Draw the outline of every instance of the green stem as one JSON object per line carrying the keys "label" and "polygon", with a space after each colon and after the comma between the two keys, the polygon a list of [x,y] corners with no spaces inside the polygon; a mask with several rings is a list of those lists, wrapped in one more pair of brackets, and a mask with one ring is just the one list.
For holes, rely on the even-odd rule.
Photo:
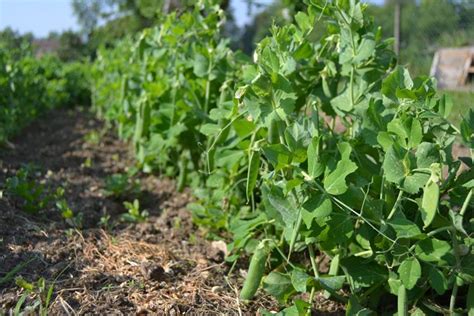
{"label": "green stem", "polygon": [[315,293],[315,289],[314,286],[311,290],[308,303],[309,303],[308,309],[306,313],[306,315],[311,315],[312,307],[313,302]]}
{"label": "green stem", "polygon": [[398,194],[397,199],[393,206],[391,211],[387,218],[389,221],[392,218],[398,208],[399,205],[402,197],[403,196],[403,192],[401,189]]}
{"label": "green stem", "polygon": [[449,312],[450,315],[455,315],[454,311],[456,300],[458,290],[458,286],[455,280],[453,287],[453,288],[450,299]]}
{"label": "green stem", "polygon": [[[461,267],[460,256],[459,257],[458,246],[458,242],[456,238],[456,232],[453,226],[451,233],[451,237],[454,250],[454,254],[456,263],[455,270],[459,271]],[[454,310],[456,302],[458,287],[457,277],[456,276],[451,294],[449,308],[449,313],[450,315],[454,315]]]}
{"label": "green stem", "polygon": [[310,258],[311,264],[315,278],[318,279],[320,276],[318,271],[316,262],[314,249],[311,243],[310,245],[309,243],[308,247]]}
{"label": "green stem", "polygon": [[204,107],[204,111],[206,115],[208,114],[208,110],[210,99],[211,78],[211,73],[213,65],[212,58],[211,58],[209,62],[208,71],[208,76],[206,84],[205,99]]}

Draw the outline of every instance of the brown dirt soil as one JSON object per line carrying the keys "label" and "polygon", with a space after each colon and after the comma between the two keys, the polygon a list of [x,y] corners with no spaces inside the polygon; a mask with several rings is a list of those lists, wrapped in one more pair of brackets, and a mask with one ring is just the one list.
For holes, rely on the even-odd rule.
{"label": "brown dirt soil", "polygon": [[[126,172],[133,163],[130,148],[105,129],[103,124],[83,109],[55,111],[29,127],[6,148],[0,148],[0,315],[11,313],[26,291],[14,283],[19,276],[35,284],[41,278],[46,279],[46,290],[40,291],[37,287],[27,295],[22,307],[32,306],[37,302],[45,302],[49,285],[54,287],[48,310],[49,315],[103,314],[124,315],[134,314],[201,315],[254,315],[265,309],[271,311],[278,311],[278,303],[260,292],[257,300],[248,305],[238,302],[237,290],[243,279],[241,269],[236,269],[228,276],[231,266],[224,262],[223,243],[207,241],[203,233],[193,225],[185,206],[190,200],[189,192],[179,193],[175,191],[173,181],[140,174],[134,176],[140,184],[141,193],[131,193],[126,198],[129,202],[138,197],[142,208],[148,210],[149,215],[145,222],[126,224],[119,217],[126,211],[123,205],[124,199],[111,197],[104,193],[105,178],[112,174]],[[35,183],[41,183],[50,193],[62,186],[65,190],[64,198],[76,215],[81,214],[82,220],[66,222],[52,201],[36,215],[21,211],[21,201],[4,191],[5,181],[26,165]],[[341,307],[318,296],[315,306],[318,315],[343,315]],[[38,307],[31,314],[38,314]]]}

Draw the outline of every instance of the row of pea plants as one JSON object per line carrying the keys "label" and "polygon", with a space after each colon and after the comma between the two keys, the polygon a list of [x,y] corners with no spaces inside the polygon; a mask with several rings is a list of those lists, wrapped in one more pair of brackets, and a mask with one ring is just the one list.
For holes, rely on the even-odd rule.
{"label": "row of pea plants", "polygon": [[228,41],[219,35],[225,14],[211,1],[201,1],[193,8],[167,16],[159,26],[144,31],[135,38],[123,41],[111,50],[102,50],[95,65],[93,96],[96,111],[117,127],[122,138],[133,141],[139,165],[146,171],[176,177],[178,190],[190,185],[198,202],[189,205],[196,224],[217,234],[231,234],[228,262],[234,262],[242,257],[250,257],[248,272],[240,294],[242,301],[251,300],[261,288],[287,306],[281,313],[294,315],[309,313],[316,293],[322,291],[325,297],[345,304],[348,315],[388,312],[427,314],[474,313],[474,261],[472,227],[474,174],[472,170],[472,157],[453,159],[452,148],[459,142],[473,149],[474,113],[467,113],[459,129],[447,120],[452,104],[436,92],[434,79],[426,77],[412,79],[408,71],[397,65],[389,41],[381,39],[381,32],[365,13],[366,6],[355,0],[308,0],[307,11],[295,14],[295,23],[271,28],[271,35],[259,43],[252,59],[229,49]]}
{"label": "row of pea plants", "polygon": [[41,114],[59,106],[90,103],[90,89],[87,77],[87,65],[78,62],[65,64],[56,57],[52,56],[45,56],[37,59],[29,48],[25,47],[16,52],[0,49],[0,144],[4,142]]}

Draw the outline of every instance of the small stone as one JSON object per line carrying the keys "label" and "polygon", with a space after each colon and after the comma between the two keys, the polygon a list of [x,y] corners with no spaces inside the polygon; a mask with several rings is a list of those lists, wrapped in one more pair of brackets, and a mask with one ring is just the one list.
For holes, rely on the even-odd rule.
{"label": "small stone", "polygon": [[224,241],[213,241],[207,255],[207,257],[215,262],[222,262],[224,259],[227,253],[227,247]]}

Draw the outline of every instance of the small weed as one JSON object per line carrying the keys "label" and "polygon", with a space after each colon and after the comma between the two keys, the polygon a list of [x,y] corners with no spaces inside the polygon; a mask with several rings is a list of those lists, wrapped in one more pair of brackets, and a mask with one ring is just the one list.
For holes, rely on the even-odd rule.
{"label": "small weed", "polygon": [[[47,286],[46,282],[44,278],[40,278],[36,283],[31,283],[27,281],[21,277],[16,277],[15,282],[18,286],[24,290],[24,292],[17,303],[14,310],[14,315],[31,314],[38,314],[42,316],[47,315],[47,311],[52,297],[54,288],[54,284]],[[32,303],[23,307],[28,296],[33,298]],[[23,309],[23,313],[21,312]]]}
{"label": "small weed", "polygon": [[173,227],[176,231],[177,230],[181,229],[182,223],[181,225],[182,221],[180,217],[175,217],[173,220]]}
{"label": "small weed", "polygon": [[25,211],[31,214],[35,214],[51,205],[49,203],[54,203],[56,207],[60,212],[62,217],[67,223],[73,227],[78,228],[82,228],[82,213],[74,214],[73,210],[69,207],[67,201],[64,197],[65,191],[63,187],[58,187],[54,193],[52,193],[47,189],[45,185],[30,179],[31,168],[26,167],[19,170],[14,177],[8,178],[6,181],[6,192],[21,201],[21,208]]}
{"label": "small weed", "polygon": [[106,230],[109,231],[111,227],[110,219],[111,219],[110,215],[109,214],[105,214],[100,218],[99,225],[102,227]]}
{"label": "small weed", "polygon": [[86,168],[91,168],[93,164],[92,160],[89,156],[82,164],[81,167]]}
{"label": "small weed", "polygon": [[47,193],[47,191],[44,185],[36,182],[29,177],[30,171],[26,168],[22,168],[17,172],[15,176],[7,179],[6,182],[6,191],[11,195],[20,199],[22,202],[21,208],[25,211],[29,213],[34,214],[45,208],[51,199],[51,198]]}
{"label": "small weed", "polygon": [[128,211],[128,213],[122,214],[121,219],[128,222],[142,222],[146,220],[149,214],[146,210],[142,211],[140,211],[140,207],[138,199],[134,199],[133,203],[129,202],[125,202],[123,203],[124,205]]}
{"label": "small weed", "polygon": [[140,190],[140,188],[138,180],[133,180],[130,174],[115,174],[108,176],[105,180],[105,187],[104,191],[106,196],[121,197],[130,194],[137,194]]}
{"label": "small weed", "polygon": [[97,145],[99,144],[101,139],[101,135],[99,132],[95,131],[91,131],[84,136],[84,141],[89,144],[93,145]]}

